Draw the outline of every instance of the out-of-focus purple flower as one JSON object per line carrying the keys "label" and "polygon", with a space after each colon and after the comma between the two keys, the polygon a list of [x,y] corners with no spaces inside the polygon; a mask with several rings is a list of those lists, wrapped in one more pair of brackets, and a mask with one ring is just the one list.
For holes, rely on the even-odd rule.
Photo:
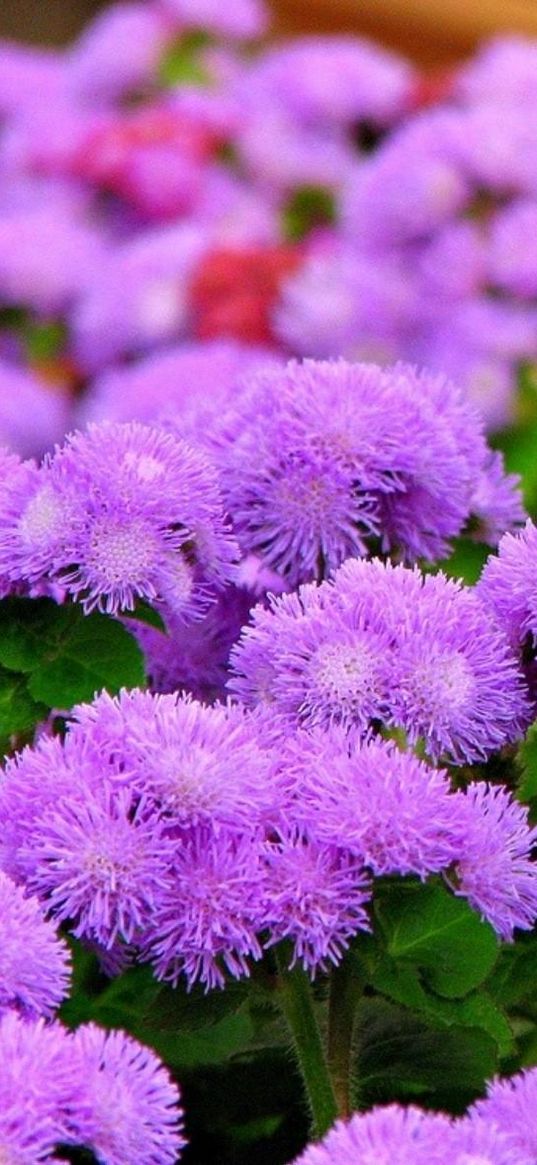
{"label": "out-of-focus purple flower", "polygon": [[485,100],[454,115],[457,120],[457,144],[452,148],[463,173],[476,192],[485,188],[491,195],[535,194],[537,190],[537,128],[524,103],[507,103],[502,107],[502,119],[497,117],[498,107],[496,100],[490,100],[490,93]]}
{"label": "out-of-focus purple flower", "polygon": [[75,297],[98,272],[104,257],[104,247],[100,233],[95,227],[72,215],[68,216],[62,206],[46,205],[5,215],[0,218],[0,303],[6,306],[29,306],[44,314],[62,312],[71,305]]}
{"label": "out-of-focus purple flower", "polygon": [[478,594],[486,609],[490,609],[515,646],[521,644],[528,634],[537,643],[537,588],[535,583],[537,562],[537,528],[529,518],[524,528],[519,534],[507,533],[501,538],[498,549],[498,556],[489,556],[477,588]]}
{"label": "out-of-focus purple flower", "polygon": [[451,788],[446,773],[430,767],[410,753],[402,751],[391,742],[373,740],[358,747],[350,746],[341,734],[316,732],[288,737],[282,753],[294,817],[306,822],[312,834],[326,845],[342,846],[375,875],[414,874],[421,878],[448,868],[460,856],[466,820],[466,803]]}
{"label": "out-of-focus purple flower", "polygon": [[355,163],[352,147],[342,128],[334,125],[319,123],[298,123],[282,104],[276,102],[267,108],[264,104],[245,109],[245,115],[238,130],[234,144],[250,178],[272,190],[287,191],[306,185],[325,187],[329,190],[338,189],[351,172]]}
{"label": "out-of-focus purple flower", "polygon": [[328,971],[330,965],[339,963],[352,938],[358,931],[371,929],[365,906],[371,894],[361,862],[349,854],[343,829],[337,842],[324,844],[299,826],[282,826],[266,845],[264,853],[266,908],[265,926],[269,931],[268,947],[287,939],[292,945],[291,967],[298,963],[313,974],[318,970]]}
{"label": "out-of-focus purple flower", "polygon": [[167,43],[172,38],[172,31],[163,14],[159,12],[158,5],[121,0],[108,6],[94,17],[68,52],[65,63],[67,91],[76,99],[89,104],[115,101],[152,79]]}
{"label": "out-of-focus purple flower", "polygon": [[458,67],[454,81],[456,94],[471,103],[491,102],[492,94],[495,103],[505,105],[511,103],[527,109],[527,104],[537,102],[537,48],[533,39],[513,33],[496,37],[482,44],[472,59]]}
{"label": "out-of-focus purple flower", "polygon": [[267,30],[268,14],[262,0],[234,0],[233,5],[225,8],[215,0],[157,0],[157,4],[167,16],[176,22],[179,30],[202,29],[212,34],[226,38],[248,39],[260,36]]}
{"label": "out-of-focus purple flower", "polygon": [[384,143],[371,158],[353,171],[342,193],[342,225],[345,233],[355,244],[374,251],[426,238],[457,216],[470,201],[471,189],[450,139],[456,128],[453,114],[440,110],[426,113],[405,124]]}
{"label": "out-of-focus purple flower", "polygon": [[41,471],[28,468],[28,483],[15,484],[9,508],[6,504],[0,548],[0,563],[12,557],[12,577],[23,578],[47,572],[83,603],[87,611],[97,608],[115,614],[119,609],[132,610],[137,599],[165,600],[176,614],[191,618],[207,605],[206,587],[224,585],[231,577],[236,556],[235,542],[226,526],[215,473],[204,455],[170,434],[134,422],[128,425],[104,424],[73,434]]}
{"label": "out-of-focus purple flower", "polygon": [[16,1012],[10,1011],[0,1019],[0,1153],[6,1162],[22,1162],[35,1165],[39,1162],[57,1160],[53,1155],[54,1147],[69,1140],[72,1128],[71,1117],[77,1101],[78,1066],[69,1036],[59,1024],[48,1024],[43,1020],[23,1020]]}
{"label": "out-of-focus purple flower", "polygon": [[513,801],[505,788],[486,785],[480,782],[470,785],[467,791],[467,823],[461,856],[457,863],[457,876],[458,892],[467,897],[472,907],[488,920],[503,940],[512,941],[514,928],[528,930],[532,928],[537,917],[537,864],[530,858],[537,841],[537,828],[529,828],[527,808]]}
{"label": "out-of-focus purple flower", "polygon": [[402,58],[358,37],[344,36],[303,36],[285,45],[270,49],[246,71],[239,81],[239,93],[247,99],[261,101],[273,105],[276,100],[296,119],[305,124],[313,122],[350,124],[364,120],[383,125],[392,121],[408,107],[413,79],[413,68]]}
{"label": "out-of-focus purple flower", "polygon": [[145,928],[144,950],[158,977],[176,982],[183,973],[189,986],[200,980],[208,989],[225,986],[225,971],[237,978],[249,974],[249,958],[258,959],[262,954],[257,934],[264,925],[264,902],[261,859],[262,838],[253,833],[199,826],[189,830],[176,850],[176,857],[165,889],[161,892]]}
{"label": "out-of-focus purple flower", "polygon": [[451,309],[452,301],[475,294],[483,288],[486,280],[486,269],[487,246],[485,235],[477,222],[465,219],[449,223],[439,230],[416,251],[417,268],[423,296],[428,300],[433,296],[436,305],[439,295],[448,301],[447,310]]}
{"label": "out-of-focus purple flower", "polygon": [[393,256],[372,257],[351,247],[327,246],[323,243],[311,246],[309,255],[298,271],[285,279],[273,316],[275,332],[293,352],[300,356],[323,358],[342,355],[350,359],[373,360],[383,363],[393,360],[400,352],[404,330],[412,319],[415,297],[411,273],[404,270]]}
{"label": "out-of-focus purple flower", "polygon": [[206,249],[207,241],[201,229],[188,222],[139,232],[136,237],[116,248],[101,265],[88,282],[71,315],[72,344],[75,360],[85,372],[92,374],[123,355],[140,351],[180,338],[186,331],[188,320],[187,283],[199,259]]}
{"label": "out-of-focus purple flower", "polygon": [[62,55],[58,52],[51,49],[15,43],[3,40],[0,44],[0,112],[5,115],[21,114],[21,107],[25,110],[41,103],[48,105],[62,93],[64,85],[64,69]]}
{"label": "out-of-focus purple flower", "polygon": [[488,276],[490,283],[504,291],[523,298],[534,298],[537,294],[537,252],[532,249],[532,241],[537,233],[537,199],[514,199],[497,211],[490,227],[487,258]]}
{"label": "out-of-focus purple flower", "polygon": [[517,1153],[515,1160],[534,1161],[537,1155],[537,1131],[534,1116],[537,1093],[537,1069],[534,1068],[517,1074],[509,1079],[496,1079],[489,1084],[487,1098],[477,1101],[470,1113],[470,1119],[475,1113],[498,1135],[504,1136]]}
{"label": "out-of-focus purple flower", "polygon": [[525,520],[525,512],[520,489],[520,480],[517,475],[506,474],[501,454],[491,452],[490,457],[476,483],[471,503],[472,517],[471,537],[476,541],[482,541],[492,546],[497,545],[505,532],[518,532]]}
{"label": "out-of-focus purple flower", "polygon": [[48,386],[30,371],[0,361],[0,443],[12,449],[23,457],[40,456],[57,441],[61,440],[69,426],[70,406],[67,395],[60,390]]}
{"label": "out-of-focus purple flower", "polygon": [[135,690],[113,698],[104,693],[91,703],[75,708],[76,725],[73,730],[85,751],[117,758],[110,772],[111,782],[120,787],[124,782],[141,797],[172,831],[179,826],[184,829],[198,823],[226,823],[237,827],[250,825],[275,804],[276,792],[271,754],[258,743],[255,722],[241,706],[204,706],[189,698],[175,694],[157,695]]}
{"label": "out-of-focus purple flower", "polygon": [[73,1056],[78,1060],[81,1079],[81,1104],[71,1142],[82,1144],[93,1151],[98,1159],[108,1165],[175,1165],[185,1144],[183,1134],[179,1092],[162,1063],[152,1051],[120,1031],[105,1031],[93,1024],[80,1026],[71,1038]]}
{"label": "out-of-focus purple flower", "polygon": [[[295,1165],[370,1165],[374,1162],[395,1162],[399,1165],[454,1165],[457,1160],[451,1153],[451,1125],[448,1117],[440,1114],[426,1113],[414,1107],[403,1108],[393,1104],[384,1108],[376,1108],[367,1113],[354,1114],[348,1122],[338,1122],[321,1143],[310,1145],[296,1161]],[[465,1165],[463,1158],[459,1165]],[[490,1165],[485,1159],[484,1165]]]}
{"label": "out-of-focus purple flower", "polygon": [[147,423],[157,419],[177,417],[177,431],[187,438],[193,434],[207,435],[207,429],[212,429],[213,413],[219,413],[233,401],[241,377],[276,359],[275,353],[260,346],[222,339],[206,342],[192,342],[159,350],[130,365],[108,368],[94,381],[79,408],[80,422],[108,420],[122,422],[137,420]]}
{"label": "out-of-focus purple flower", "polygon": [[27,896],[6,874],[0,873],[0,1015],[10,1008],[18,1010],[25,1018],[36,1018],[40,1015],[50,1017],[59,1006],[68,992],[69,982],[69,956],[66,944],[59,938],[52,923],[45,919],[41,907],[36,898]]}

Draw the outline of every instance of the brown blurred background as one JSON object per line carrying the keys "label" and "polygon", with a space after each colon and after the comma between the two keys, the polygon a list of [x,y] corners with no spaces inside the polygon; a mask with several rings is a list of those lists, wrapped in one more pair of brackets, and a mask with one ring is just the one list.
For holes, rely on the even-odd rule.
{"label": "brown blurred background", "polygon": [[[271,6],[274,13],[274,30],[276,35],[299,31],[352,31],[370,36],[407,54],[426,66],[442,64],[468,55],[478,41],[496,31],[523,31],[537,36],[537,0],[272,0]],[[61,44],[73,37],[94,12],[104,6],[105,0],[0,0],[0,36],[45,44]]]}

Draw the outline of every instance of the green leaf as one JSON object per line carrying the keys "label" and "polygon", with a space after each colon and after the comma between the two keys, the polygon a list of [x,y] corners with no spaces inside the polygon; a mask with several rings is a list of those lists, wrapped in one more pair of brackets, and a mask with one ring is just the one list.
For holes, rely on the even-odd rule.
{"label": "green leaf", "polygon": [[439,882],[426,883],[402,882],[397,885],[379,885],[375,905],[375,910],[386,944],[387,950],[393,959],[411,963],[420,968],[424,983],[437,994],[451,998],[465,995],[477,987],[491,971],[498,953],[498,941],[492,928],[479,918],[464,899],[455,897]]}
{"label": "green leaf", "polygon": [[517,796],[524,802],[529,802],[537,797],[537,721],[530,727],[523,742],[520,746],[517,753],[516,762],[521,771],[521,776]]}
{"label": "green leaf", "polygon": [[58,605],[47,599],[32,600],[14,599],[0,603],[0,665],[13,671],[27,673],[27,690],[32,699],[51,708],[70,709],[74,703],[90,700],[103,688],[114,694],[122,687],[134,687],[144,683],[143,655],[134,638],[120,622],[97,612],[85,617],[81,606],[74,604]]}
{"label": "green leaf", "polygon": [[27,688],[26,677],[0,668],[0,740],[5,741],[15,735],[28,732],[47,716],[49,708],[33,699]]}
{"label": "green leaf", "polygon": [[304,185],[294,190],[282,212],[284,238],[295,243],[305,237],[314,227],[333,223],[335,219],[335,203],[333,193],[325,187],[312,185]]}
{"label": "green leaf", "polygon": [[516,942],[502,947],[498,960],[486,984],[488,993],[503,1006],[507,1008],[515,1006],[523,1001],[537,1003],[537,934],[532,932],[528,934],[519,935]]}
{"label": "green leaf", "polygon": [[161,85],[168,87],[188,85],[198,87],[210,87],[212,83],[211,75],[204,62],[201,52],[211,41],[210,37],[202,31],[194,31],[185,35],[169,48],[160,62],[159,71],[159,78]]}
{"label": "green leaf", "polygon": [[354,1065],[354,1073],[358,1095],[354,1099],[361,1107],[394,1101],[426,1100],[438,1107],[456,1112],[463,1111],[472,1100],[483,1091],[485,1081],[494,1074],[498,1061],[496,1041],[482,1029],[455,1025],[442,1030],[427,1023],[422,1017],[378,998],[363,1000],[358,1011],[357,1028],[360,1034]]}
{"label": "green leaf", "polygon": [[491,550],[484,543],[471,540],[467,538],[462,538],[455,541],[453,551],[449,558],[440,562],[438,567],[450,577],[462,579],[468,584],[474,584],[480,576],[484,564]]}

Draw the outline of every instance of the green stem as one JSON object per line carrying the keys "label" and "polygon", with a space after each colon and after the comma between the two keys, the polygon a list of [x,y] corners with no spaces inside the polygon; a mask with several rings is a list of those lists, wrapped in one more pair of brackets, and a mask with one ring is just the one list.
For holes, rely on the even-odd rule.
{"label": "green stem", "polygon": [[289,971],[284,954],[277,950],[276,955],[278,966],[278,999],[293,1038],[296,1053],[313,1119],[313,1138],[321,1138],[333,1124],[338,1114],[335,1096],[327,1065],[322,1039],[315,1014],[310,981],[305,972],[298,965]]}
{"label": "green stem", "polygon": [[351,1059],[354,1025],[357,1004],[362,992],[362,983],[357,970],[355,959],[349,954],[330,973],[330,984],[328,1032],[328,1063],[337,1103],[339,1116],[346,1118],[350,1115],[352,1110],[350,1092]]}

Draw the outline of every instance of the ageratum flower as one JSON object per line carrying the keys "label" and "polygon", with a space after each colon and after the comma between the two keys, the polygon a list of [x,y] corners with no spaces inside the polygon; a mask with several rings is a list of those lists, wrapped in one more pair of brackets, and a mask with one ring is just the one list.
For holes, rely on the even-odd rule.
{"label": "ageratum flower", "polygon": [[175,694],[153,695],[147,691],[124,691],[114,699],[105,692],[90,704],[78,706],[74,711],[76,722],[71,731],[83,750],[93,754],[98,765],[100,757],[110,758],[110,767],[105,776],[111,786],[121,789],[125,784],[171,827],[187,828],[200,822],[216,822],[247,826],[270,810],[277,799],[273,771],[274,763],[269,750],[262,747],[258,741],[255,723],[250,714],[240,706],[205,706],[187,696]]}
{"label": "ageratum flower", "polygon": [[346,839],[342,830],[340,848],[337,842],[324,844],[308,834],[304,828],[284,825],[276,831],[264,851],[266,909],[265,924],[269,931],[268,947],[287,939],[292,945],[291,967],[298,963],[313,974],[318,970],[327,971],[330,965],[339,963],[352,938],[358,931],[371,929],[365,906],[370,896],[369,885],[361,863],[355,859],[345,846]]}
{"label": "ageratum flower", "polygon": [[10,1011],[0,1019],[0,1159],[9,1164],[22,1162],[34,1165],[42,1161],[54,1160],[53,1153],[55,1146],[68,1140],[72,1129],[70,1117],[77,1097],[77,1061],[67,1032],[57,1023],[48,1024],[42,1019],[36,1020],[22,1019],[15,1011]]}
{"label": "ageratum flower", "polygon": [[144,953],[151,961],[157,977],[176,983],[184,973],[189,987],[199,980],[207,989],[225,986],[225,973],[238,978],[249,974],[249,960],[261,958],[261,947],[257,936],[264,924],[264,901],[261,860],[261,838],[252,833],[198,826],[188,831],[177,848],[174,864],[166,886],[161,892],[145,928]]}
{"label": "ageratum flower", "polygon": [[338,1122],[319,1145],[310,1145],[294,1165],[396,1165],[495,1165],[532,1165],[528,1154],[520,1155],[494,1125],[482,1121],[465,1119],[453,1122],[445,1115],[422,1111],[415,1107],[402,1108],[396,1104],[353,1115],[348,1123]]}
{"label": "ageratum flower", "polygon": [[478,782],[470,785],[466,793],[467,819],[460,856],[456,864],[458,892],[468,898],[472,907],[488,920],[503,940],[512,941],[514,928],[528,930],[532,928],[537,917],[537,865],[532,859],[532,852],[537,842],[537,828],[529,828],[527,808],[512,800],[507,789]]}
{"label": "ageratum flower", "polygon": [[466,824],[465,801],[452,791],[446,773],[426,765],[411,753],[403,752],[392,742],[376,740],[352,748],[342,734],[314,732],[288,737],[283,750],[282,765],[287,773],[293,816],[306,823],[312,834],[326,845],[342,846],[376,876],[415,874],[422,878],[451,866],[463,852],[462,838]]}
{"label": "ageratum flower", "polygon": [[224,496],[243,552],[259,554],[270,568],[278,571],[290,585],[325,577],[346,558],[366,555],[379,539],[382,549],[412,561],[417,558],[438,559],[449,552],[450,539],[459,534],[471,514],[472,495],[489,457],[480,420],[456,388],[440,376],[434,377],[400,364],[384,371],[373,365],[305,360],[302,364],[292,362],[284,369],[267,369],[245,380],[249,390],[242,392],[219,459]]}
{"label": "ageratum flower", "polygon": [[93,1151],[98,1160],[110,1165],[175,1165],[185,1143],[182,1131],[182,1111],[179,1105],[179,1092],[165,1068],[153,1052],[119,1030],[107,1032],[92,1024],[80,1026],[72,1038],[73,1055],[78,1059],[81,1082],[81,1102],[71,1142],[82,1144]]}
{"label": "ageratum flower", "polygon": [[96,608],[114,614],[121,610],[131,610],[139,598],[153,602],[166,600],[174,613],[189,619],[205,608],[207,586],[220,587],[233,575],[236,545],[226,526],[215,475],[205,456],[171,435],[133,422],[128,425],[89,426],[87,433],[74,433],[41,470],[29,464],[25,477],[16,476],[6,504],[0,540],[0,568],[11,559],[11,578],[35,579],[43,575],[58,582],[89,611]]}
{"label": "ageratum flower", "polygon": [[537,553],[537,528],[532,521],[528,520],[522,532],[516,535],[507,532],[499,543],[498,557],[489,557],[477,587],[481,599],[507,633],[513,644],[520,645],[528,635],[537,644],[537,590],[536,581]]}
{"label": "ageratum flower", "polygon": [[26,896],[23,890],[4,874],[0,872],[0,1015],[11,1008],[19,1011],[24,1018],[36,1018],[40,1015],[50,1017],[59,1006],[68,992],[69,982],[69,953],[66,944],[57,934],[53,924],[45,919],[42,909],[36,898]]}
{"label": "ageratum flower", "polygon": [[517,1074],[510,1079],[496,1079],[489,1084],[486,1098],[478,1101],[470,1112],[471,1118],[475,1113],[492,1128],[496,1134],[505,1136],[518,1154],[515,1161],[528,1159],[532,1162],[537,1158],[537,1128],[534,1115],[537,1092],[537,1069],[534,1068]]}

